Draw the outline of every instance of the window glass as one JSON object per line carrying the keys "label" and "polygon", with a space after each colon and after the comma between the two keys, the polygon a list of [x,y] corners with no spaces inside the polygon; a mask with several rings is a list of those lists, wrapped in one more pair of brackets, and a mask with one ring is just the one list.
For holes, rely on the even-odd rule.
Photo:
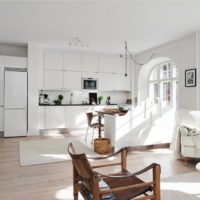
{"label": "window glass", "polygon": [[175,105],[177,102],[177,76],[178,76],[176,67],[174,63],[166,63],[164,64],[159,66],[152,70],[149,81],[150,81],[150,96],[152,100],[154,103],[158,103],[159,99],[162,101],[163,105],[163,106],[168,105]]}

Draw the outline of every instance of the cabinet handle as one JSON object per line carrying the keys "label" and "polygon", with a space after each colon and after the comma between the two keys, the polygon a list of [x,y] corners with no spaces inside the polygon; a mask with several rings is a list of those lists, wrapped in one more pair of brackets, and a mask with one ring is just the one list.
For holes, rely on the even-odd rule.
{"label": "cabinet handle", "polygon": [[4,107],[4,105],[0,105],[0,107]]}

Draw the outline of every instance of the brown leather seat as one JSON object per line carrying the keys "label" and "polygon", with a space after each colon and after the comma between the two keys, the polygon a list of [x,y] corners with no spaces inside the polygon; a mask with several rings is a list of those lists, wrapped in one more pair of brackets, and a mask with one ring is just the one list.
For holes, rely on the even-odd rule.
{"label": "brown leather seat", "polygon": [[[86,142],[87,140],[87,139],[89,128],[92,128],[93,130],[92,134],[92,138],[91,143],[93,142],[94,132],[95,129],[99,128],[99,126],[103,127],[105,126],[101,123],[102,124],[99,124],[97,115],[94,115],[93,112],[88,112],[86,113],[87,119],[87,121],[88,125],[86,134],[85,139]],[[94,117],[96,117],[96,119],[94,122]]]}
{"label": "brown leather seat", "polygon": [[[71,142],[68,147],[68,151],[72,159],[73,167],[73,184],[74,200],[78,200],[78,193],[79,191],[86,200],[101,200],[105,199],[110,200],[128,200],[133,199],[142,200],[149,199],[156,200],[160,200],[160,165],[154,163],[139,171],[133,174],[129,173],[126,168],[127,149],[124,148],[113,154],[109,156],[105,157],[89,158],[92,159],[100,160],[104,159],[121,154],[121,161],[119,162],[105,164],[93,166],[91,166],[85,154],[76,154]],[[120,165],[121,169],[119,173],[115,173],[110,175],[105,175],[100,173],[93,170],[94,168],[98,168],[112,166],[116,165]],[[144,181],[136,176],[142,174],[152,169],[152,180],[147,182]]]}

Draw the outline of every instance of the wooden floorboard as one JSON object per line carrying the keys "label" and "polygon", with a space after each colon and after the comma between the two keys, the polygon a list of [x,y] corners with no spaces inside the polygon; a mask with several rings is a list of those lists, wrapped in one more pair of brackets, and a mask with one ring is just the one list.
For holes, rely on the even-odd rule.
{"label": "wooden floorboard", "polygon": [[[19,141],[41,139],[52,138],[47,136],[36,136],[32,137],[8,138],[0,138],[0,200],[72,200],[72,168],[71,161],[62,162],[47,164],[32,166],[24,167],[20,167],[19,162]],[[141,150],[133,151],[129,152],[128,157],[128,167],[129,171],[134,172],[141,169],[149,164],[153,162],[159,163],[161,166],[161,178],[173,176],[179,174],[196,171],[195,166],[196,162],[191,162],[185,166],[183,161],[174,159],[173,155],[168,148],[161,148],[163,149]],[[110,171],[115,171],[118,170],[116,167],[111,167]],[[104,173],[109,171],[108,169],[105,169],[100,172]],[[146,175],[142,178],[148,178],[148,175]],[[67,133],[64,137],[68,137]]]}

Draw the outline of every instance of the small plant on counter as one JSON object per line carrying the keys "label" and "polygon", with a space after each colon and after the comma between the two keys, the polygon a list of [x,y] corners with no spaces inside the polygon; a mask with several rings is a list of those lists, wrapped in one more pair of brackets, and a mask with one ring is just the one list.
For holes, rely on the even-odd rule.
{"label": "small plant on counter", "polygon": [[98,98],[98,102],[100,105],[103,99],[103,96],[99,96]]}
{"label": "small plant on counter", "polygon": [[59,94],[61,95],[58,95],[58,99],[60,102],[61,105],[62,103],[63,98],[64,99],[63,95]]}
{"label": "small plant on counter", "polygon": [[61,95],[58,95],[58,99],[54,100],[53,102],[57,105],[61,105],[62,103],[63,98],[64,99],[63,95],[59,94]]}
{"label": "small plant on counter", "polygon": [[60,100],[60,104],[62,104],[62,101],[64,98],[62,94],[59,94],[58,97],[59,102]]}

